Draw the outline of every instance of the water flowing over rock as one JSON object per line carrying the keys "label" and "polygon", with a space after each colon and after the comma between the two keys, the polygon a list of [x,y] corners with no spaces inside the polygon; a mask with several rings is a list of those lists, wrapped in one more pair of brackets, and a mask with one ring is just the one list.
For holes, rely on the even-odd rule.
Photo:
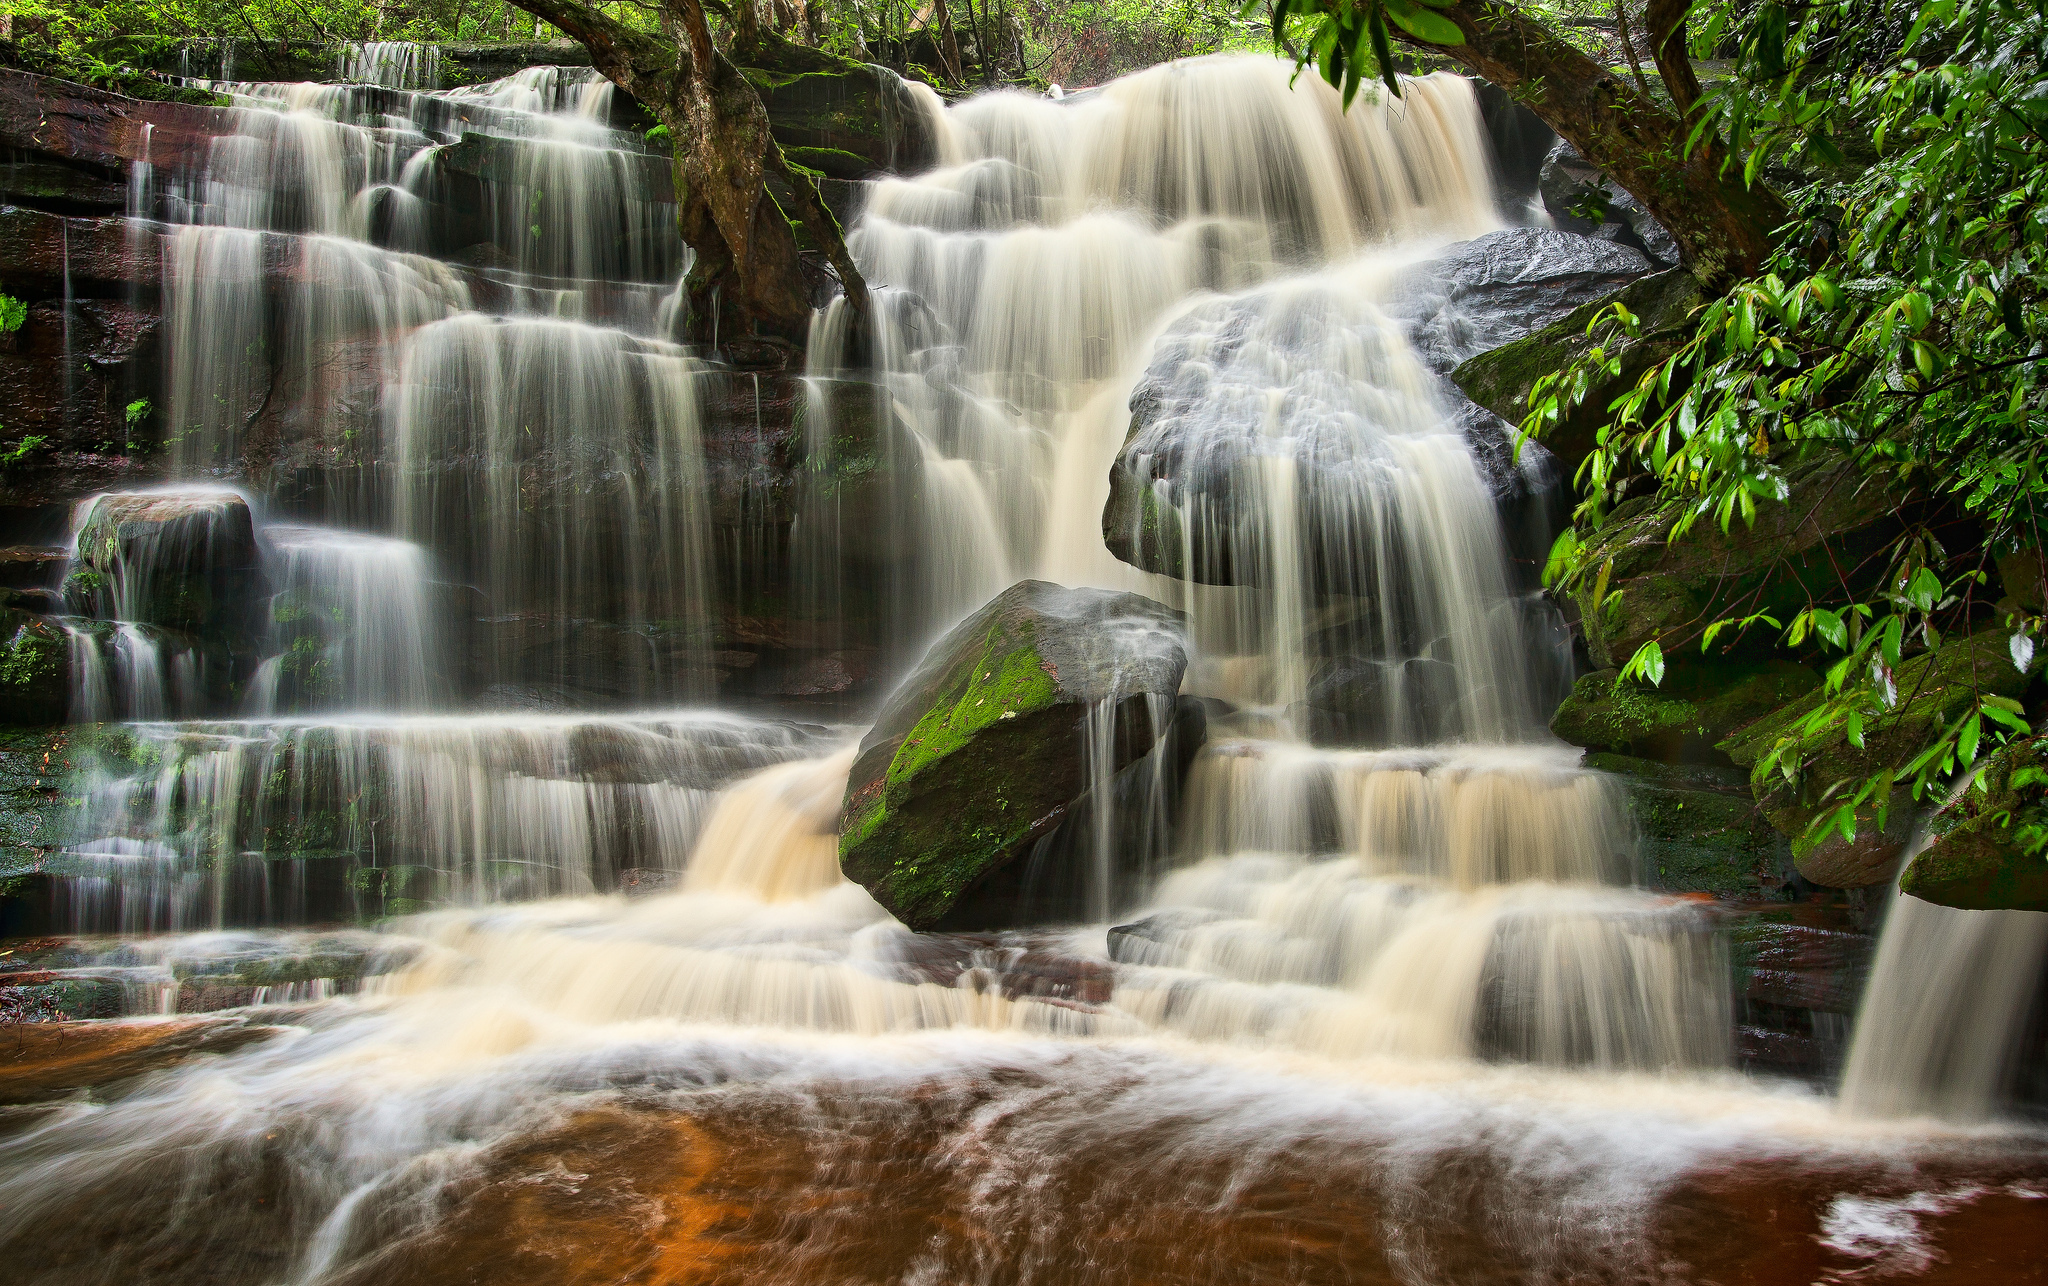
{"label": "water flowing over rock", "polygon": [[889,701],[863,741],[848,780],[840,850],[841,867],[896,916],[916,928],[938,923],[982,881],[1062,823],[1078,797],[1148,752],[1164,732],[1187,660],[1181,615],[1139,596],[1026,581],[1002,593],[939,640]]}

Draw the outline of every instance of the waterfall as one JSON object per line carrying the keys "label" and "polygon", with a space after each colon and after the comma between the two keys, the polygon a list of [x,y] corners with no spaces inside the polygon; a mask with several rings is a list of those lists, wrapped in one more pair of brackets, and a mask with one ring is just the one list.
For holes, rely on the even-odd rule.
{"label": "waterfall", "polygon": [[[380,41],[342,50],[338,85],[214,84],[235,106],[199,171],[135,167],[130,244],[162,246],[172,487],[95,496],[76,510],[64,618],[77,721],[122,721],[51,745],[78,773],[64,832],[5,850],[0,878],[49,887],[52,931],[129,936],[26,942],[0,966],[10,1011],[215,1017],[84,1031],[249,1044],[175,1066],[141,1046],[119,1091],[21,1111],[0,1134],[0,1246],[32,1281],[442,1281],[488,1258],[511,1280],[728,1272],[736,1280],[1066,1281],[1471,1281],[1860,1280],[1967,1255],[1985,1228],[2038,1214],[2041,1142],[2013,1131],[1872,1118],[1989,1115],[2048,953],[2038,916],[1895,906],[1840,1096],[1736,1073],[1725,907],[1632,887],[1640,847],[1620,788],[1544,727],[1573,666],[1564,625],[1515,560],[1515,509],[1547,484],[1459,411],[1407,309],[1436,252],[1499,221],[1473,87],[1441,73],[1354,102],[1277,58],[1190,59],[1052,100],[1004,89],[947,105],[926,85],[886,86],[882,110],[937,139],[936,166],[871,181],[848,241],[873,290],[864,332],[838,301],[815,316],[801,386],[677,342],[683,265],[667,160],[629,129],[633,108],[590,68],[533,68],[483,86],[441,90],[432,47]],[[935,638],[1022,577],[1141,593],[1186,613],[1191,657],[1181,689],[1077,710],[1081,782],[1013,874],[1080,886],[1080,922],[976,933],[911,932],[838,867],[838,823],[870,694],[717,684],[818,656],[900,677]]]}
{"label": "waterfall", "polygon": [[573,629],[539,645],[527,677],[614,685],[621,698],[640,701],[701,691],[709,640],[707,543],[694,384],[698,367],[678,346],[575,323],[462,315],[419,328],[409,337],[390,397],[392,456],[399,480],[394,518],[399,531],[449,560],[452,574],[481,588],[493,617],[527,616],[555,631],[590,619],[616,623],[611,639],[580,638]]}
{"label": "waterfall", "polygon": [[262,693],[250,702],[256,714],[345,703],[361,709],[418,710],[446,699],[448,661],[440,618],[447,610],[434,602],[425,550],[404,540],[312,527],[270,525],[264,531],[273,555],[275,595],[270,603],[268,676],[257,680]]}
{"label": "waterfall", "polygon": [[818,734],[791,725],[708,713],[667,717],[429,716],[132,724],[141,753],[102,766],[88,785],[79,842],[65,847],[53,869],[115,886],[75,912],[75,931],[155,932],[398,913],[436,904],[526,899],[613,889],[629,870],[682,871],[719,788],[738,775],[807,753]]}
{"label": "waterfall", "polygon": [[1898,893],[1889,914],[1861,1005],[1840,1088],[1841,1105],[1847,1112],[1884,1116],[1929,1114],[1963,1122],[1988,1118],[2000,1107],[2048,967],[2048,916],[2036,912],[1959,910]]}

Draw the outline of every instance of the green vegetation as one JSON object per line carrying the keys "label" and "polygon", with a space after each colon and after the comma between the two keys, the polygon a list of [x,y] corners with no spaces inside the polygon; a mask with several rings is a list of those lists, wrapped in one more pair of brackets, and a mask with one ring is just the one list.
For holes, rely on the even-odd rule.
{"label": "green vegetation", "polygon": [[[1693,136],[1725,138],[1729,163],[1752,181],[1773,172],[1807,175],[1765,270],[1697,309],[1684,344],[1627,382],[1615,379],[1639,320],[1622,304],[1591,319],[1587,352],[1537,388],[1524,429],[1540,436],[1581,404],[1613,396],[1581,473],[1580,529],[1562,540],[1554,562],[1561,583],[1579,587],[1606,574],[1593,534],[1617,518],[1620,498],[1652,488],[1671,517],[1668,538],[1676,544],[1698,523],[1738,530],[1789,497],[1788,477],[1813,459],[1842,459],[1898,497],[1898,530],[1864,565],[1840,567],[1830,583],[1809,584],[1800,603],[1729,608],[1691,630],[1706,652],[1755,645],[1825,666],[1825,692],[1774,727],[1753,758],[1759,789],[1796,788],[1818,802],[1800,842],[1855,841],[1859,825],[1884,829],[1897,792],[1920,802],[2032,725],[2021,682],[1974,681],[1933,719],[1904,716],[1925,695],[1915,685],[1942,667],[1912,663],[1941,649],[1948,637],[1992,629],[2009,680],[2029,670],[2041,624],[2039,557],[2044,441],[2043,335],[2048,331],[2036,266],[2048,237],[2048,100],[2043,95],[2048,6],[2038,0],[1957,0],[1920,6],[1908,32],[1860,28],[1854,4],[1826,4],[1791,13],[1774,5],[1729,26],[1740,53],[1735,75],[1700,103]],[[1638,643],[1623,672],[1655,681],[1672,658],[1665,637]],[[1836,754],[1830,747],[1865,748],[1875,729],[1907,725],[1912,735],[1880,756]],[[1848,151],[1868,151],[1872,163],[1841,178]],[[2026,837],[2031,852],[2048,848],[2048,832]]]}

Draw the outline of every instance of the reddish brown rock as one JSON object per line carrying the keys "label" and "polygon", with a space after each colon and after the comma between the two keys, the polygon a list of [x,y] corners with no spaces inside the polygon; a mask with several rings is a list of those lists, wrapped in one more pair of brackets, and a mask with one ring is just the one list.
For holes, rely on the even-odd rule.
{"label": "reddish brown rock", "polygon": [[0,1031],[0,1105],[28,1104],[104,1086],[178,1063],[199,1055],[223,1053],[275,1035],[282,1029],[250,1023],[236,1016],[180,1021],[133,1020],[15,1024]]}

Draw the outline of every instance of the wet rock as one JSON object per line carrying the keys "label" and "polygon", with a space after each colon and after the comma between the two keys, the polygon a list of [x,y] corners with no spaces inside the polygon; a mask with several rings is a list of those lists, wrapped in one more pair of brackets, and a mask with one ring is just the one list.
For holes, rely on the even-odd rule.
{"label": "wet rock", "polygon": [[1553,324],[1589,303],[1603,299],[1651,271],[1653,265],[1636,249],[1556,229],[1509,228],[1456,245],[1408,273],[1393,308],[1408,323],[1410,343],[1431,368],[1442,375],[1480,352],[1496,349]]}
{"label": "wet rock", "polygon": [[1710,518],[1702,518],[1675,541],[1670,534],[1685,510],[1678,504],[1639,498],[1622,504],[1586,546],[1585,566],[1611,566],[1604,578],[1609,601],[1592,602],[1600,580],[1588,575],[1574,592],[1590,658],[1600,668],[1620,668],[1648,641],[1657,640],[1667,658],[1696,654],[1705,625],[1728,614],[1770,611],[1783,620],[1812,602],[1840,593],[1845,569],[1857,569],[1890,537],[1900,497],[1843,457],[1824,456],[1787,469],[1788,499],[1759,504],[1753,524],[1735,523],[1726,533]]}
{"label": "wet rock", "polygon": [[1551,731],[1571,744],[1665,762],[1712,762],[1720,757],[1713,747],[1726,736],[1820,685],[1820,676],[1807,667],[1780,658],[1748,664],[1687,659],[1671,667],[1662,687],[1620,681],[1619,670],[1604,669],[1581,676],[1551,718]]}
{"label": "wet rock", "polygon": [[209,639],[243,639],[251,628],[259,558],[252,517],[245,499],[221,487],[104,494],[96,499],[78,534],[78,563],[65,583],[67,596],[100,618],[140,622],[193,632]]}
{"label": "wet rock", "polygon": [[0,589],[39,589],[55,587],[61,579],[64,566],[68,562],[69,550],[61,546],[39,546],[26,545],[0,548]]}
{"label": "wet rock", "polygon": [[0,68],[0,144],[43,164],[59,164],[90,178],[125,184],[130,165],[145,160],[161,172],[194,172],[203,166],[215,136],[231,132],[231,111],[227,107],[140,100],[29,72]]}
{"label": "wet rock", "polygon": [[1455,705],[1460,691],[1457,670],[1447,662],[1424,656],[1387,660],[1372,657],[1340,656],[1322,664],[1311,678],[1301,712],[1312,741],[1322,745],[1421,745],[1436,742],[1456,728]]}
{"label": "wet rock", "polygon": [[1737,769],[1702,765],[1677,766],[1615,754],[1597,753],[1586,757],[1585,767],[1613,775],[1623,786],[1640,845],[1638,878],[1644,886],[1671,893],[1706,893],[1718,898],[1780,894],[1789,881],[1792,868],[1788,842],[1766,821],[1750,792],[1746,775]]}
{"label": "wet rock", "polygon": [[2038,847],[2048,835],[2048,800],[2048,746],[2037,736],[2002,747],[1981,770],[1984,789],[1960,792],[1930,819],[1931,840],[1904,869],[1899,890],[1926,901],[1967,910],[2009,909],[2048,912],[2048,857]]}
{"label": "wet rock", "polygon": [[1088,725],[1092,708],[1113,701],[1107,750],[1110,772],[1121,770],[1153,747],[1153,705],[1173,702],[1187,660],[1181,615],[1141,596],[1024,581],[1004,592],[935,643],[913,675],[890,697],[863,743],[851,772],[841,822],[841,868],[907,925],[918,929],[939,922],[962,896],[1060,824],[1088,787]]}
{"label": "wet rock", "polygon": [[[1250,585],[1272,576],[1275,542],[1289,542],[1305,552],[1303,572],[1317,593],[1374,596],[1380,583],[1379,559],[1397,556],[1399,522],[1384,513],[1411,494],[1400,489],[1416,472],[1411,461],[1395,465],[1396,446],[1442,424],[1444,408],[1422,362],[1395,325],[1349,294],[1298,283],[1264,294],[1216,300],[1187,312],[1156,341],[1151,362],[1130,395],[1130,430],[1111,468],[1110,491],[1102,516],[1103,537],[1114,555],[1142,569],[1207,584]],[[1509,508],[1525,500],[1546,476],[1540,448],[1517,462],[1506,424],[1476,408],[1458,420],[1495,502]],[[1294,496],[1293,514],[1284,514],[1273,501],[1282,493]],[[1285,435],[1269,432],[1271,422],[1286,425]]]}
{"label": "wet rock", "polygon": [[193,1021],[48,1022],[14,1026],[0,1049],[0,1105],[28,1104],[63,1097],[80,1090],[101,1088],[202,1055],[222,1053],[279,1035],[285,1029],[251,1023],[242,1018],[215,1018]]}
{"label": "wet rock", "polygon": [[1537,186],[1546,209],[1559,226],[1637,248],[1663,268],[1675,268],[1680,262],[1678,247],[1668,231],[1649,214],[1633,196],[1589,163],[1566,140],[1558,139],[1543,164]]}
{"label": "wet rock", "polygon": [[0,708],[4,722],[30,725],[59,723],[65,718],[69,705],[70,683],[69,644],[62,627],[51,618],[0,606]]}
{"label": "wet rock", "polygon": [[1602,336],[1609,352],[1621,361],[1621,371],[1596,384],[1586,399],[1543,436],[1543,444],[1556,455],[1563,475],[1570,478],[1594,445],[1594,435],[1615,396],[1683,342],[1687,315],[1701,299],[1698,283],[1689,272],[1670,270],[1634,281],[1613,294],[1586,303],[1531,334],[1462,361],[1448,377],[1470,400],[1516,425],[1527,415],[1527,398],[1537,378],[1560,370],[1591,346],[1586,327],[1611,302],[1623,302],[1641,321],[1641,337],[1629,341]]}
{"label": "wet rock", "polygon": [[[1840,782],[1860,780],[1876,770],[1906,763],[1934,730],[1983,693],[2019,697],[2043,665],[2038,658],[2026,674],[2016,669],[2008,647],[2009,633],[1996,627],[1969,636],[1952,638],[1939,649],[1910,658],[1896,668],[1898,707],[1866,723],[1863,747],[1851,744],[1839,726],[1800,739],[1799,752],[1805,766],[1796,785],[1775,774],[1756,783],[1759,802],[1772,824],[1789,837],[1800,874],[1822,886],[1849,888],[1888,883],[1896,873],[1915,824],[1914,807],[1896,791],[1886,826],[1877,826],[1874,805],[1859,811],[1855,839],[1844,839],[1837,831],[1818,841],[1808,834],[1810,824],[1830,807],[1823,797]],[[1749,768],[1817,706],[1823,695],[1815,691],[1755,722],[1720,744],[1735,763]]]}

